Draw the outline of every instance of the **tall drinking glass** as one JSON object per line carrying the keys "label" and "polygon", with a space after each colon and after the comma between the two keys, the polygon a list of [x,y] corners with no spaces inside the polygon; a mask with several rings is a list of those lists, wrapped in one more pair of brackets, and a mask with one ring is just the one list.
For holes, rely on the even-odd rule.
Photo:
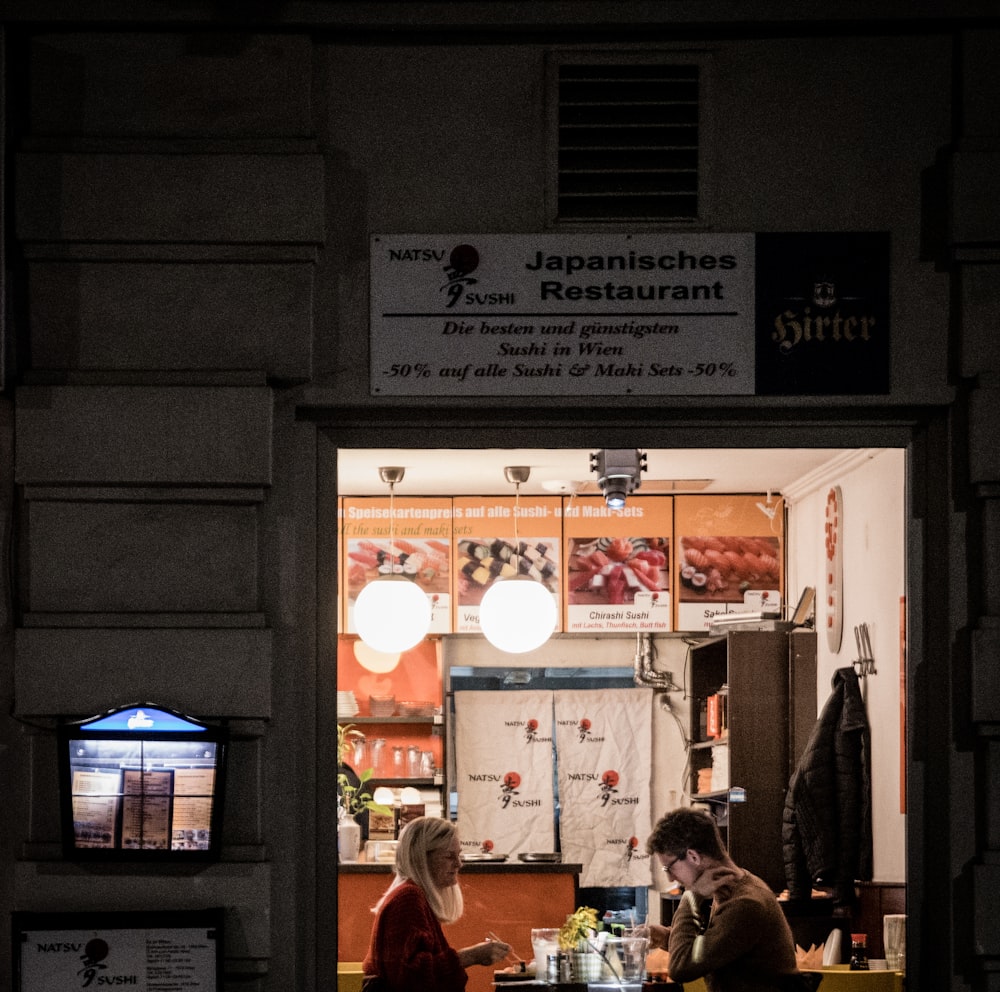
{"label": "tall drinking glass", "polygon": [[888,969],[895,971],[905,971],[906,914],[886,914],[883,921],[883,931],[885,955]]}
{"label": "tall drinking glass", "polygon": [[547,961],[549,955],[558,955],[559,951],[558,938],[559,928],[533,928],[531,932],[531,941],[536,967],[536,976],[545,977]]}
{"label": "tall drinking glass", "polygon": [[620,946],[621,950],[622,980],[626,982],[640,982],[645,978],[646,958],[649,941],[644,937],[626,936],[621,938]]}

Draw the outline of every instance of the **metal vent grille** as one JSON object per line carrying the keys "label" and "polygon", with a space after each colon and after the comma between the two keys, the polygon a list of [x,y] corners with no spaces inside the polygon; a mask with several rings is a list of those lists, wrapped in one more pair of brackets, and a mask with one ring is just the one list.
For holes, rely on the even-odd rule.
{"label": "metal vent grille", "polygon": [[699,70],[698,64],[563,64],[558,72],[558,219],[576,221],[656,221],[696,219],[698,212]]}

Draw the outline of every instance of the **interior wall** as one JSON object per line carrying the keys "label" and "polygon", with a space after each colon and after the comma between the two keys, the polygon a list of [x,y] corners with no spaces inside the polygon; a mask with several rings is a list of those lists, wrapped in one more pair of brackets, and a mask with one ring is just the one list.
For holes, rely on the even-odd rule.
{"label": "interior wall", "polygon": [[[859,655],[854,628],[867,623],[877,672],[862,679],[862,691],[867,703],[872,742],[872,784],[875,881],[906,881],[906,828],[901,769],[902,709],[901,600],[906,594],[905,520],[905,452],[901,449],[858,451],[788,495],[788,595],[807,585],[817,589],[817,704],[819,713],[829,697],[832,677],[837,669],[849,666]],[[825,625],[825,514],[828,491],[836,484],[842,491],[843,585],[843,633],[837,650],[828,641]]]}

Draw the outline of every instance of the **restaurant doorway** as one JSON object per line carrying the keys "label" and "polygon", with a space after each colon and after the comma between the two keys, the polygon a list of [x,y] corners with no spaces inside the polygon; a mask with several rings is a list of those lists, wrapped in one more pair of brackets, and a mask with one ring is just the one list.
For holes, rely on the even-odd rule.
{"label": "restaurant doorway", "polygon": [[[321,504],[334,495],[346,495],[337,483],[338,461],[346,461],[356,452],[390,445],[400,450],[428,451],[431,437],[435,451],[449,450],[458,462],[485,448],[508,449],[512,454],[522,448],[579,448],[582,437],[593,440],[589,447],[629,444],[641,437],[644,448],[660,445],[672,449],[702,448],[728,451],[732,457],[739,457],[739,451],[757,449],[762,438],[771,452],[809,448],[837,449],[842,453],[876,452],[887,448],[905,452],[907,481],[899,495],[900,517],[908,547],[927,524],[913,513],[913,472],[927,457],[929,441],[925,429],[912,423],[790,423],[783,420],[756,427],[751,434],[733,424],[722,422],[679,425],[620,425],[612,430],[604,425],[587,430],[586,425],[549,427],[527,426],[522,422],[513,427],[478,417],[465,426],[420,424],[421,416],[404,428],[383,429],[346,418],[337,430],[322,431],[319,454]],[[905,565],[904,594],[911,605],[924,599],[921,560],[907,558]],[[921,839],[910,810],[902,845],[907,851],[907,865],[915,862]],[[917,628],[908,630],[907,667],[911,667],[923,652],[922,632]],[[336,549],[336,528],[328,518],[320,548]],[[336,590],[335,569],[330,568],[333,558],[320,568],[329,589]],[[330,686],[328,704],[335,711],[335,697]],[[733,438],[738,436],[743,443],[734,446]]]}

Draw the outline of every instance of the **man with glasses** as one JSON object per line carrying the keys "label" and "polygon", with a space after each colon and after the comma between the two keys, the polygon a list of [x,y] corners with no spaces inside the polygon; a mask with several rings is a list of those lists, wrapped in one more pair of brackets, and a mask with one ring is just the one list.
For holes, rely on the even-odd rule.
{"label": "man with glasses", "polygon": [[669,950],[669,972],[672,980],[683,984],[703,977],[710,992],[771,992],[801,988],[804,977],[798,973],[792,932],[773,892],[760,878],[738,867],[729,856],[712,815],[692,808],[680,808],[666,814],[658,821],[646,845],[649,852],[658,861],[662,870],[685,890],[669,927],[652,924],[648,926],[650,946]]}

